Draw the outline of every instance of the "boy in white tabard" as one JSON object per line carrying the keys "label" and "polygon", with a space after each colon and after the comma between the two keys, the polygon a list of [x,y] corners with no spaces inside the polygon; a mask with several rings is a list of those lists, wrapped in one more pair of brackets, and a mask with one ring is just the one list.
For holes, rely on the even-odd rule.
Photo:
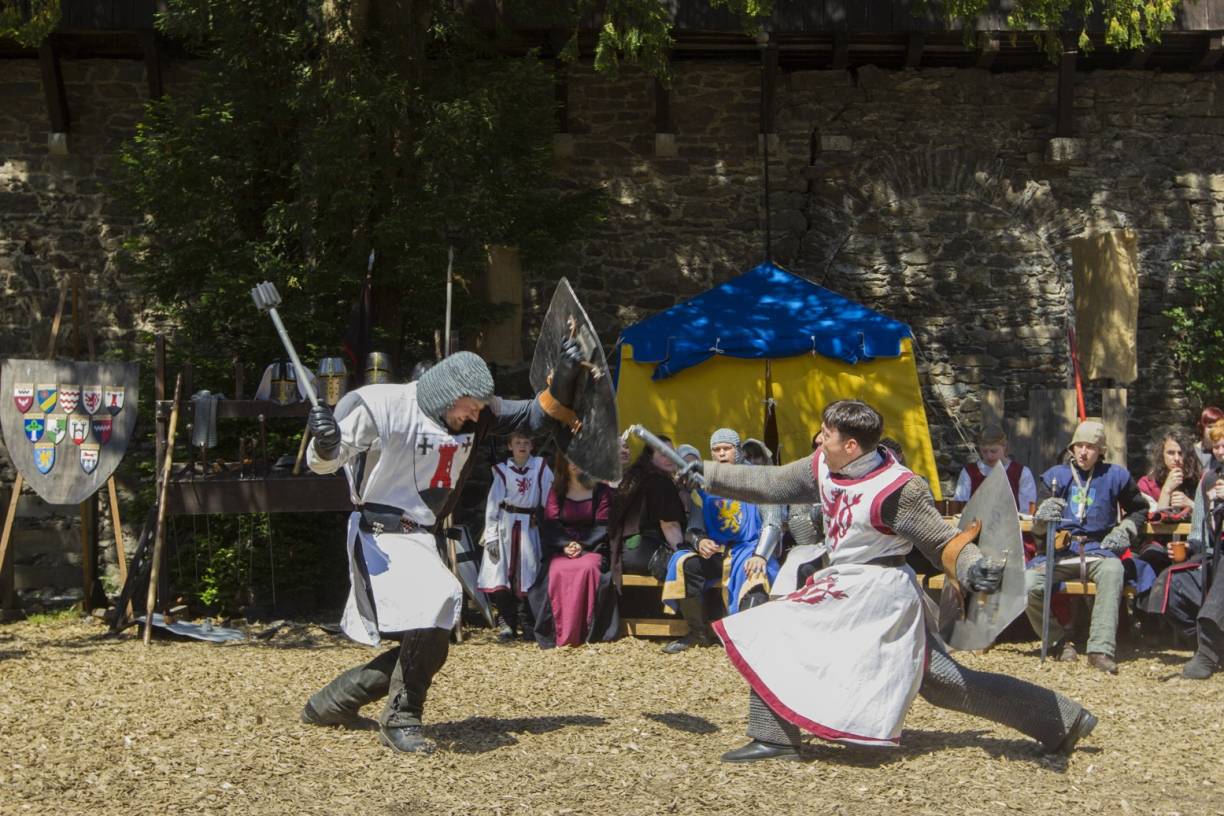
{"label": "boy in white tabard", "polygon": [[539,531],[540,517],[554,476],[544,459],[533,455],[533,440],[527,432],[515,431],[510,435],[507,445],[511,455],[507,460],[492,466],[493,480],[486,503],[485,526],[481,542],[485,551],[478,577],[478,588],[489,596],[498,613],[498,638],[504,641],[512,640],[520,631],[524,639],[534,640],[534,616],[527,601],[527,593],[538,580],[541,558]]}

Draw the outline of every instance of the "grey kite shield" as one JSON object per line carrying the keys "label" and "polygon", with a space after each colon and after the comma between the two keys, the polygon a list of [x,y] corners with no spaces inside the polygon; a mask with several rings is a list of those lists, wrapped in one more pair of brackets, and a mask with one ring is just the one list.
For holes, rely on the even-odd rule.
{"label": "grey kite shield", "polygon": [[567,279],[561,277],[542,323],[530,372],[530,384],[538,392],[547,387],[550,375],[560,357],[563,343],[572,336],[581,347],[588,376],[579,382],[574,405],[569,406],[578,416],[582,426],[572,437],[566,452],[567,458],[588,474],[601,481],[614,482],[621,478],[619,454],[617,409],[607,362],[596,332]]}
{"label": "grey kite shield", "polygon": [[1016,503],[1004,467],[998,464],[975,493],[963,510],[959,525],[962,531],[976,520],[981,520],[982,530],[976,542],[984,557],[1004,566],[1003,582],[998,592],[992,594],[970,593],[963,599],[959,598],[957,590],[946,582],[941,600],[941,634],[952,647],[963,650],[978,650],[988,648],[1000,633],[1026,608],[1023,544]]}
{"label": "grey kite shield", "polygon": [[104,485],[120,463],[134,433],[138,410],[139,368],[135,362],[81,362],[9,358],[0,363],[0,390],[5,394],[0,406],[0,426],[9,458],[31,488],[48,504],[79,504]]}

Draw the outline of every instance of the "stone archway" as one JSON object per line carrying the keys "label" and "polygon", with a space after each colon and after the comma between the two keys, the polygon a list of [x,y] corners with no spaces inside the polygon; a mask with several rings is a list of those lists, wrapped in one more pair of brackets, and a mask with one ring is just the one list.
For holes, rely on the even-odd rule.
{"label": "stone archway", "polygon": [[808,229],[801,241],[795,271],[910,324],[919,349],[919,370],[940,473],[953,475],[971,451],[966,444],[981,423],[981,392],[986,388],[1003,388],[1010,413],[1026,410],[1028,388],[1065,384],[1068,359],[1065,342],[1071,274],[1069,239],[1085,231],[1085,214],[1059,205],[1048,182],[1033,180],[1024,168],[1010,167],[1000,159],[953,148],[930,148],[865,159],[835,179],[814,181],[808,197]]}

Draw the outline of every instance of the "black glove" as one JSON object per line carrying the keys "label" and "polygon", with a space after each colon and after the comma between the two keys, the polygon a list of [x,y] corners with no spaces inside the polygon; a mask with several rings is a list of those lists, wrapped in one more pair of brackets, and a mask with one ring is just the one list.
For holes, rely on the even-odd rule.
{"label": "black glove", "polygon": [[308,416],[308,427],[315,440],[315,451],[321,459],[333,459],[337,456],[341,438],[341,433],[337,422],[332,412],[327,406],[321,404],[311,409]]}
{"label": "black glove", "polygon": [[693,489],[701,486],[703,474],[703,464],[701,460],[694,460],[683,465],[677,472],[674,477],[676,482],[687,489]]}
{"label": "black glove", "polygon": [[996,593],[1001,587],[1005,568],[1001,565],[990,564],[986,558],[980,558],[969,567],[967,577],[967,585],[973,591],[988,594]]}
{"label": "black glove", "polygon": [[583,370],[581,364],[584,360],[581,347],[575,339],[571,338],[562,343],[561,354],[554,369],[549,387],[550,394],[556,401],[565,406],[572,409],[575,403],[577,386]]}

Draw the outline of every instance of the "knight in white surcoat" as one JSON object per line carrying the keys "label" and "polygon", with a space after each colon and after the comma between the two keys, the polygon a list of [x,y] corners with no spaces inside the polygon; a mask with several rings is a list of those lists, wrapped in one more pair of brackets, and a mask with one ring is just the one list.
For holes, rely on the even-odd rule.
{"label": "knight in white surcoat", "polygon": [[532,456],[532,439],[526,432],[515,431],[507,442],[512,457],[492,466],[493,480],[486,503],[485,524],[481,542],[485,552],[478,578],[478,589],[489,596],[498,612],[499,639],[512,639],[520,630],[524,639],[534,640],[534,617],[526,596],[539,578],[541,555],[539,531],[540,519],[553,479],[552,471],[542,457]]}
{"label": "knight in white surcoat", "polygon": [[346,671],[310,698],[301,716],[309,724],[359,726],[361,706],[386,696],[379,732],[384,743],[399,752],[430,752],[435,746],[422,732],[423,707],[432,679],[447,658],[450,632],[459,620],[463,589],[438,555],[442,521],[452,512],[473,462],[472,451],[491,433],[506,434],[516,430],[552,435],[563,451],[569,444],[573,399],[583,373],[579,348],[571,342],[564,345],[549,387],[531,400],[512,401],[496,398],[491,373],[482,359],[469,351],[452,354],[425,372],[417,383],[367,385],[344,396],[333,413],[322,403],[310,412],[309,426],[313,437],[306,460],[315,473],[346,472],[355,509],[350,517],[347,539],[351,585],[341,623],[343,632],[357,642],[376,646],[389,635],[400,643],[364,665]]}
{"label": "knight in white surcoat", "polygon": [[830,561],[790,595],[723,619],[713,625],[730,659],[750,685],[748,744],[722,756],[728,762],[799,758],[803,731],[836,742],[883,746],[898,746],[906,713],[917,694],[934,705],[992,719],[1037,739],[1047,751],[1067,754],[1095,726],[1096,718],[1074,701],[1036,685],[1004,675],[967,670],[950,657],[939,638],[925,596],[904,556],[915,545],[959,588],[980,593],[998,592],[1005,569],[984,559],[974,542],[977,530],[960,531],[946,523],[934,505],[928,486],[878,444],[884,425],[879,413],[863,402],[839,400],[823,410],[824,445],[810,457],[779,467],[690,462],[679,477],[692,485],[692,473],[704,472],[705,489],[718,495],[765,504],[818,504]]}

